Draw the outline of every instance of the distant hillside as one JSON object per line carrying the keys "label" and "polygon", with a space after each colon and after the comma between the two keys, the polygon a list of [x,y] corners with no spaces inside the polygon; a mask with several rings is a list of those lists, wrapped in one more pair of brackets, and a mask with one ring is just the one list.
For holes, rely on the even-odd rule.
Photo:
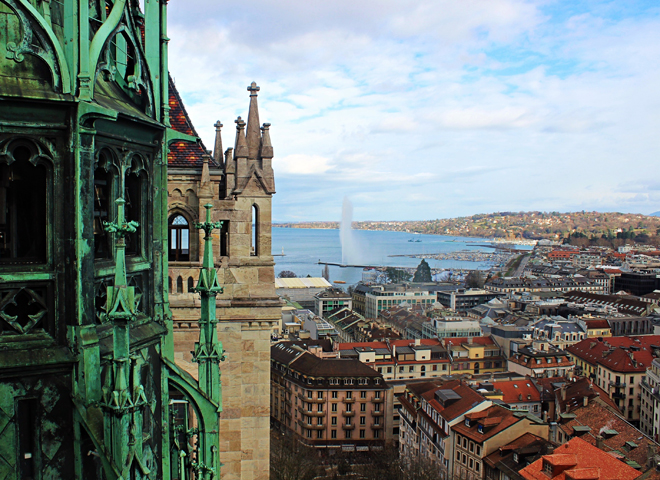
{"label": "distant hillside", "polygon": [[650,216],[660,217],[660,211],[656,211],[656,212],[651,213]]}
{"label": "distant hillside", "polygon": [[[421,221],[403,221],[375,222],[369,221],[353,222],[353,228],[363,230],[379,230],[456,236],[540,239],[560,240],[567,237],[593,239],[632,239],[642,242],[649,237],[656,237],[660,232],[660,217],[635,214],[588,212],[561,213],[556,212],[499,212],[488,214],[480,214],[467,217]],[[279,223],[274,226],[294,228],[339,228],[339,222],[303,222],[299,223]]]}

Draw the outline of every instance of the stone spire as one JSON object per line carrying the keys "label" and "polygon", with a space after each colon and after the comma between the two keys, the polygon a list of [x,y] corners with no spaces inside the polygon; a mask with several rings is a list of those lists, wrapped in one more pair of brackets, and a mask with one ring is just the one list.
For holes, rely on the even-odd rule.
{"label": "stone spire", "polygon": [[274,173],[272,167],[273,149],[269,133],[270,123],[264,123],[261,129],[262,133],[260,156],[260,160],[262,172],[262,179],[264,187],[267,193],[271,194],[275,194],[275,188]]}
{"label": "stone spire", "polygon": [[260,133],[260,125],[257,98],[257,93],[260,89],[254,81],[246,88],[250,93],[250,101],[248,117],[247,130],[248,157],[251,159],[256,159],[259,153],[261,136]]}
{"label": "stone spire", "polygon": [[215,142],[213,154],[213,158],[218,166],[223,167],[223,153],[221,133],[221,129],[223,125],[219,120],[213,125],[216,129]]}
{"label": "stone spire", "polygon": [[234,153],[234,157],[236,165],[236,171],[235,173],[236,183],[237,188],[240,183],[248,173],[248,146],[246,142],[245,131],[245,123],[240,116],[235,121],[237,126],[236,139]]}
{"label": "stone spire", "polygon": [[213,189],[210,178],[209,162],[211,157],[211,152],[207,150],[205,155],[203,157],[203,162],[200,185],[199,194],[199,198],[212,198],[214,194]]}

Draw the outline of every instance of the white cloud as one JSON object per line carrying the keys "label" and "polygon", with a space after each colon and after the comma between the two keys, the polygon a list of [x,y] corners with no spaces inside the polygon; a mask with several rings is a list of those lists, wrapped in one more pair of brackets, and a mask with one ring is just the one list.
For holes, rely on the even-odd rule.
{"label": "white cloud", "polygon": [[318,155],[292,154],[275,160],[274,166],[280,173],[295,175],[316,175],[325,173],[332,168],[329,159]]}
{"label": "white cloud", "polygon": [[[262,88],[259,96],[261,121],[270,121],[278,192],[274,200],[274,219],[284,219],[302,215],[322,219],[341,209],[340,200],[345,194],[356,199],[356,218],[385,219],[432,218],[498,210],[610,209],[649,207],[648,211],[660,210],[656,196],[640,191],[612,192],[654,169],[660,149],[657,133],[660,128],[660,21],[657,15],[613,15],[610,4],[591,3],[591,10],[564,18],[561,14],[572,5],[568,1],[480,0],[381,0],[320,2],[256,0],[249,5],[190,0],[169,3],[170,68],[197,129],[207,145],[212,145],[215,119],[223,120],[225,147],[234,143],[234,118],[248,114],[247,85],[254,79]],[[311,194],[316,201],[314,210],[308,208]],[[585,178],[595,189],[585,190]]]}

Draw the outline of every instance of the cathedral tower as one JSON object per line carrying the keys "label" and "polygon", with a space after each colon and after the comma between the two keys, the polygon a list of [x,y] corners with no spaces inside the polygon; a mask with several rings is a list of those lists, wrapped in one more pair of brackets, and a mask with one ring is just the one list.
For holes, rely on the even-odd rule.
{"label": "cathedral tower", "polygon": [[[223,403],[220,425],[222,471],[224,480],[267,479],[269,475],[270,336],[281,316],[281,304],[275,292],[274,263],[271,251],[271,219],[272,197],[275,191],[272,163],[273,154],[268,123],[260,124],[257,97],[260,88],[253,82],[248,88],[250,95],[247,123],[239,116],[234,122],[236,130],[233,146],[222,153],[222,122],[216,122],[215,150],[207,152],[202,144],[181,146],[189,151],[169,156],[170,296],[175,328],[175,356],[182,363],[198,335],[196,319],[199,315],[199,300],[190,287],[196,284],[200,260],[200,237],[192,230],[192,224],[202,217],[204,204],[212,204],[212,219],[224,223],[218,235],[219,248],[215,251],[214,260],[218,270],[218,280],[225,291],[216,298],[219,337],[226,353],[226,360],[221,364]],[[173,121],[186,133],[196,134],[176,90],[172,88],[170,103]],[[195,366],[187,364],[189,371],[195,375]]]}

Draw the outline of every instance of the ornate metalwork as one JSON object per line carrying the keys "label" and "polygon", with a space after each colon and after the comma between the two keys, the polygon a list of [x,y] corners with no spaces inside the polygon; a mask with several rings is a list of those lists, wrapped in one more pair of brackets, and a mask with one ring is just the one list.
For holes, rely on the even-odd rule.
{"label": "ornate metalwork", "polygon": [[3,296],[0,291],[0,316],[17,334],[29,334],[40,323],[44,316],[48,314],[48,307],[41,295],[29,288],[20,288],[7,291]]}
{"label": "ornate metalwork", "polygon": [[50,41],[30,19],[16,0],[5,0],[15,13],[21,23],[22,37],[20,43],[7,42],[6,47],[6,58],[11,59],[18,63],[23,62],[26,54],[32,55],[37,57],[44,61],[48,66],[52,75],[53,86],[56,91],[62,91],[61,73],[55,51]]}

